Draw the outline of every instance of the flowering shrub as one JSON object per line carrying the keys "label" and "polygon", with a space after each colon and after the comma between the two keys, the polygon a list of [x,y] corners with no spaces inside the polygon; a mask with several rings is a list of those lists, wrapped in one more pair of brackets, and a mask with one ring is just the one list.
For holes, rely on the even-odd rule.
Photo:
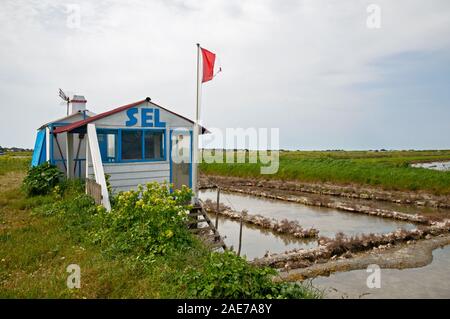
{"label": "flowering shrub", "polygon": [[23,181],[23,187],[26,192],[30,196],[39,195],[43,195],[47,194],[61,181],[63,177],[63,173],[55,166],[46,162],[38,166],[31,167],[28,171],[27,175]]}
{"label": "flowering shrub", "polygon": [[137,259],[152,263],[157,255],[163,255],[171,251],[187,248],[193,241],[186,227],[185,222],[190,207],[189,203],[193,192],[187,187],[170,192],[168,184],[149,183],[145,187],[139,186],[137,191],[132,190],[121,193],[115,198],[115,203],[110,214],[99,206],[98,213],[99,231],[94,234],[94,242],[103,244],[109,252],[116,253],[131,254]]}

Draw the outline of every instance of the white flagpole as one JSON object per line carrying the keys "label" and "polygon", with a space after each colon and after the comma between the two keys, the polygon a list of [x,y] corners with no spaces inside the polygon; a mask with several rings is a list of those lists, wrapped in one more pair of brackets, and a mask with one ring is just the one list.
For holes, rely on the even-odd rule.
{"label": "white flagpole", "polygon": [[192,187],[194,194],[195,201],[198,197],[198,179],[199,147],[198,143],[199,135],[199,128],[200,106],[201,83],[200,74],[200,45],[201,44],[197,43],[197,81],[196,104],[196,114],[194,126],[193,139],[193,148],[192,179]]}

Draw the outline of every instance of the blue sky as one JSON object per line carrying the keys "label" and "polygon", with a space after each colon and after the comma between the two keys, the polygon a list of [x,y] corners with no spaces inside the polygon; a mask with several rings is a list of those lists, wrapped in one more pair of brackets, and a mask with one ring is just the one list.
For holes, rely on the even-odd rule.
{"label": "blue sky", "polygon": [[[275,127],[280,129],[280,148],[303,149],[450,149],[450,143],[450,2],[443,0],[350,1],[322,0],[277,1],[269,0],[214,0],[205,2],[193,0],[151,1],[132,0],[126,3],[114,0],[96,1],[0,1],[0,99],[0,146],[33,147],[36,130],[41,124],[64,115],[65,109],[60,103],[57,93],[58,88],[86,96],[89,109],[97,113],[150,96],[157,103],[192,118],[195,106],[195,42],[217,53],[223,72],[203,87],[202,123],[207,126],[221,128]],[[381,9],[381,28],[367,29],[367,5],[376,3]],[[80,25],[74,28],[67,25],[71,13],[67,4],[76,4],[80,9]]]}

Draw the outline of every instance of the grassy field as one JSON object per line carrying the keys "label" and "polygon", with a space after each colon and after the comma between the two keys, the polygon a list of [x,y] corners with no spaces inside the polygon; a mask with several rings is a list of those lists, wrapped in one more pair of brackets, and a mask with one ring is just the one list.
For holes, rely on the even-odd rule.
{"label": "grassy field", "polygon": [[[204,297],[208,298],[238,296],[243,293],[259,296],[258,291],[265,291],[262,296],[267,296],[268,291],[274,294],[282,292],[286,298],[317,298],[321,294],[307,287],[292,289],[291,285],[281,290],[275,289],[266,269],[256,269],[234,254],[213,254],[186,230],[189,241],[192,236],[192,243],[183,250],[167,252],[149,262],[145,261],[146,255],[134,254],[142,247],[133,243],[145,243],[148,238],[148,234],[136,241],[139,232],[148,226],[149,220],[144,220],[131,210],[128,215],[122,216],[122,222],[134,221],[134,234],[121,226],[117,229],[109,228],[103,221],[99,223],[97,217],[92,212],[98,210],[84,193],[81,183],[68,183],[63,192],[54,190],[51,194],[28,197],[20,187],[31,158],[2,156],[0,162],[0,298],[191,298]],[[81,270],[81,289],[68,289],[66,283],[68,274],[65,269],[71,264],[78,264]],[[96,242],[97,235],[109,230],[113,231],[110,241],[105,244]],[[113,213],[120,217],[120,209],[115,214],[113,206],[113,212],[107,214],[114,220]],[[118,248],[129,251],[125,253],[114,253]],[[175,242],[180,240],[174,236]],[[87,207],[86,197],[89,201]]]}
{"label": "grassy field", "polygon": [[31,155],[29,152],[19,152],[15,153],[7,153],[0,156],[0,176],[6,173],[11,172],[19,172],[17,171],[25,172],[29,166]]}
{"label": "grassy field", "polygon": [[[2,157],[0,163],[0,298],[144,298],[181,297],[185,292],[172,282],[171,263],[196,262],[192,256],[185,256],[185,260],[169,260],[154,269],[159,269],[154,272],[150,269],[138,269],[120,259],[113,259],[102,254],[101,248],[88,244],[76,234],[68,230],[67,226],[57,217],[43,217],[33,213],[33,211],[53,202],[54,198],[50,195],[27,198],[20,188],[21,181],[25,175],[24,168],[28,167],[30,158]],[[82,289],[67,289],[66,284],[67,273],[66,267],[73,263],[79,264],[82,271]]]}
{"label": "grassy field", "polygon": [[278,173],[271,175],[260,175],[260,163],[255,164],[247,163],[242,164],[216,163],[200,163],[200,171],[206,174],[242,177],[263,178],[309,182],[327,182],[339,184],[352,184],[378,187],[389,190],[425,191],[436,194],[450,194],[450,172],[443,172],[420,168],[409,167],[411,163],[450,160],[450,150],[440,151],[385,151],[381,152],[369,151],[281,151]]}

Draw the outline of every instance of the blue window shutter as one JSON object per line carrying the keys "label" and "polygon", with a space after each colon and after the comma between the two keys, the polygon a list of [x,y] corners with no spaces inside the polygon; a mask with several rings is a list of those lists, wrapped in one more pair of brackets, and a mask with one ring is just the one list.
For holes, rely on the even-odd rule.
{"label": "blue window shutter", "polygon": [[43,152],[45,141],[45,129],[41,129],[43,130],[38,131],[34,148],[34,150],[32,158],[31,166],[36,166],[40,164],[41,154],[42,150]]}

